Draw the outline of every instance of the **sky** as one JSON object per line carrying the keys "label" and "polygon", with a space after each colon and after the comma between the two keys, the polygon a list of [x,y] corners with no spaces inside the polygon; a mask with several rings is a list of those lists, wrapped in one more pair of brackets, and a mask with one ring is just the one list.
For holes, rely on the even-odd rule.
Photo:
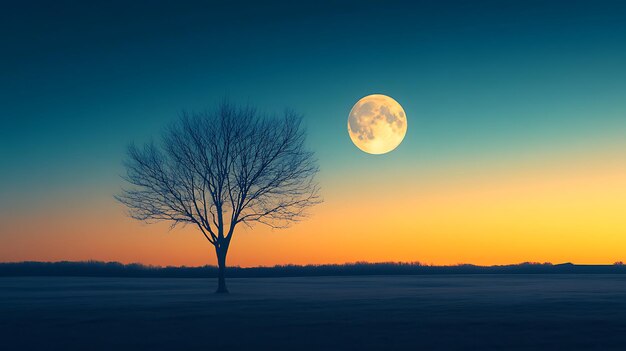
{"label": "sky", "polygon": [[[127,143],[157,139],[165,126],[185,111],[201,111],[226,98],[273,113],[289,107],[305,115],[309,145],[319,160],[319,182],[324,203],[313,209],[309,220],[280,231],[261,226],[237,229],[229,253],[228,264],[241,266],[396,261],[417,261],[427,264],[502,264],[524,262],[612,263],[626,258],[626,17],[624,1],[443,1],[332,1],[203,2],[181,1],[13,2],[0,10],[0,261],[96,260],[192,266],[216,263],[213,249],[193,227],[170,230],[167,224],[148,225],[131,220],[113,197],[122,188],[123,160]],[[351,106],[368,94],[386,94],[400,103],[406,113],[408,129],[401,146],[385,155],[367,155],[352,144],[346,127]]]}

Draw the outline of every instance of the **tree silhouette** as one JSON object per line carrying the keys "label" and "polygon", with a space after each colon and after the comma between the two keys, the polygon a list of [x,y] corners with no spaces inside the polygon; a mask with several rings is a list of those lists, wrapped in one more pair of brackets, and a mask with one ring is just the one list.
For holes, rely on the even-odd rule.
{"label": "tree silhouette", "polygon": [[170,221],[172,227],[190,224],[196,226],[206,239],[214,246],[218,264],[218,293],[227,293],[225,278],[226,255],[237,224],[251,225],[257,222],[276,228],[283,228],[306,217],[306,209],[320,202],[319,188],[314,179],[318,169],[314,154],[305,147],[305,133],[300,115],[288,110],[281,117],[270,117],[260,114],[254,108],[237,106],[224,102],[214,110],[202,113],[185,113],[163,133],[161,143],[149,143],[140,148],[132,144],[128,147],[124,178],[129,184],[116,199],[128,207],[130,217],[147,222]]}

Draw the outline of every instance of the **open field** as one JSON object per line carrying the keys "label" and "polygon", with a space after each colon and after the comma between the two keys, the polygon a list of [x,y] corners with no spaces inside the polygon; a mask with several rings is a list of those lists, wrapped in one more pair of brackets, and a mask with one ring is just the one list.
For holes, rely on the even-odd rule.
{"label": "open field", "polygon": [[572,275],[445,275],[273,278],[245,278],[228,280],[231,295],[221,296],[213,294],[215,283],[213,279],[151,278],[68,278],[60,277],[0,278],[0,350],[41,349],[159,350],[166,349],[240,350],[373,350],[382,349],[431,350],[539,350],[587,350],[626,350],[626,275]]}

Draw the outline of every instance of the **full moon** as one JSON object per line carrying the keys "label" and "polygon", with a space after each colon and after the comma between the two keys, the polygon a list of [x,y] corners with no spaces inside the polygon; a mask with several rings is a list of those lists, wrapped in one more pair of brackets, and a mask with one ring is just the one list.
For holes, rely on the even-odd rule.
{"label": "full moon", "polygon": [[395,100],[389,96],[378,94],[374,94],[362,98],[354,105],[350,112],[348,120],[348,130],[351,140],[358,148],[367,153],[374,154],[384,154],[393,150],[402,142],[407,130],[407,121],[405,113],[401,105]]}

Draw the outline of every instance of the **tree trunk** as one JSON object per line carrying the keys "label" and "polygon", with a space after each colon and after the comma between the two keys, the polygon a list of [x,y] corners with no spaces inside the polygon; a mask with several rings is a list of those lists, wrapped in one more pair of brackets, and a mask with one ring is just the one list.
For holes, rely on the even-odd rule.
{"label": "tree trunk", "polygon": [[228,293],[225,280],[226,259],[226,255],[227,249],[223,248],[216,249],[218,261],[218,287],[216,293]]}

